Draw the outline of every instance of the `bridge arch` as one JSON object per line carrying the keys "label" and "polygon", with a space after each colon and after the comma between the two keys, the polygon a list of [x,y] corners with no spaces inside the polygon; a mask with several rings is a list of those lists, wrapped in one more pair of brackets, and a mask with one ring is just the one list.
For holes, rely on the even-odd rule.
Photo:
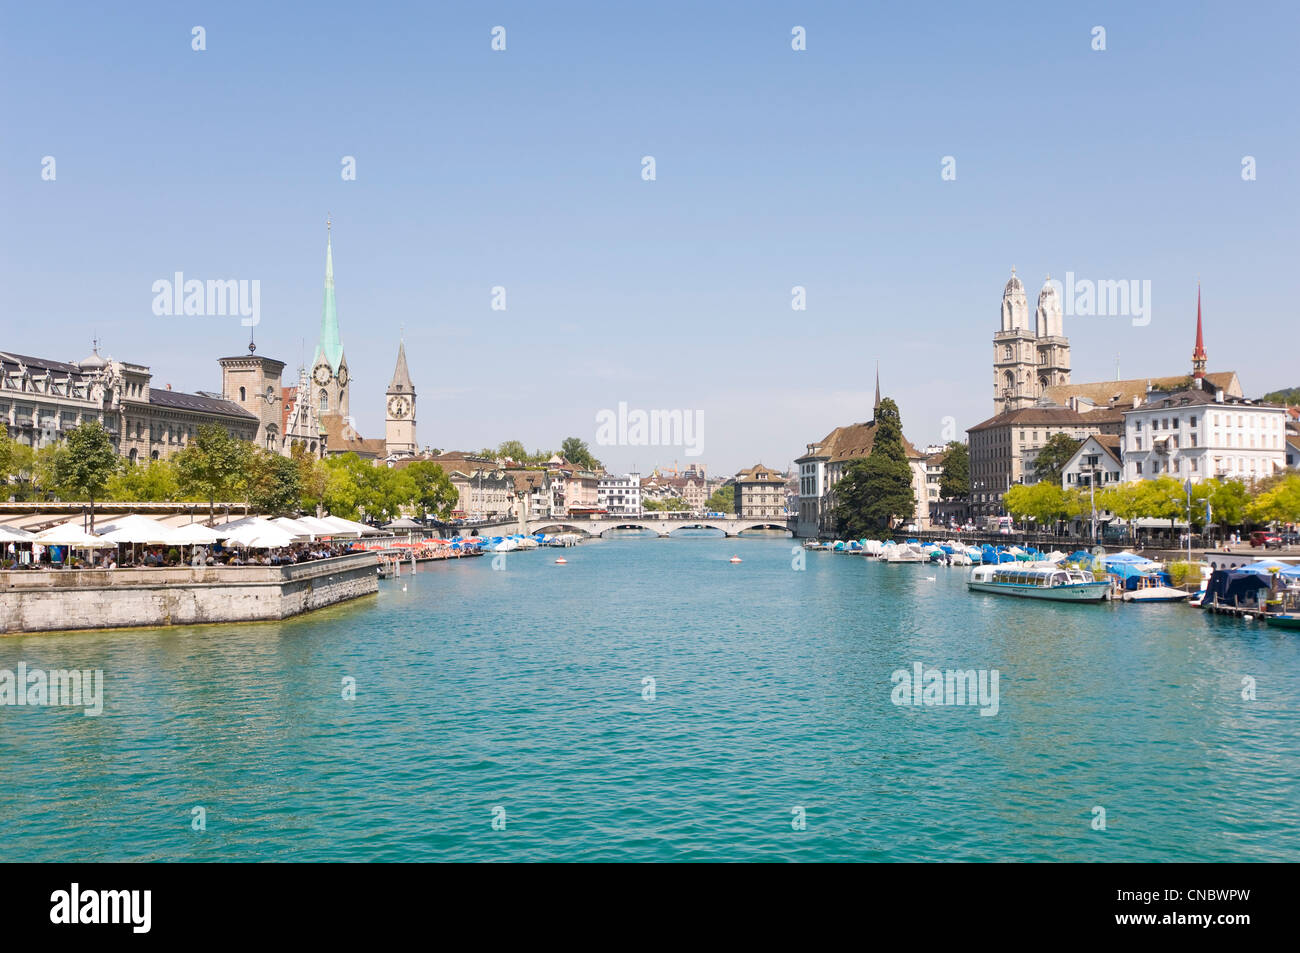
{"label": "bridge arch", "polygon": [[793,536],[793,532],[790,526],[784,523],[766,522],[746,526],[736,531],[737,535],[743,533],[757,530],[760,531],[779,531],[787,534]]}
{"label": "bridge arch", "polygon": [[593,535],[589,529],[574,523],[559,522],[535,526],[530,525],[529,534],[542,533],[549,535],[556,535],[562,533],[577,533],[587,536]]}

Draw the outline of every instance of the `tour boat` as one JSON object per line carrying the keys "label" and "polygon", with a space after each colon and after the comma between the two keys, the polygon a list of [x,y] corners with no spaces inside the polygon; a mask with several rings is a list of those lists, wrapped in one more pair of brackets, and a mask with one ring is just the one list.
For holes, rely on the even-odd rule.
{"label": "tour boat", "polygon": [[742,562],[742,559],[738,556],[734,555],[730,558],[729,562],[733,564],[738,564]]}
{"label": "tour boat", "polygon": [[1108,581],[1096,581],[1091,572],[1079,569],[1067,569],[1051,565],[1038,565],[1019,563],[978,566],[972,570],[968,582],[969,590],[1029,598],[1076,602],[1099,602],[1109,597],[1111,587]]}
{"label": "tour boat", "polygon": [[567,559],[560,557],[555,560],[555,564],[563,565],[567,564]]}

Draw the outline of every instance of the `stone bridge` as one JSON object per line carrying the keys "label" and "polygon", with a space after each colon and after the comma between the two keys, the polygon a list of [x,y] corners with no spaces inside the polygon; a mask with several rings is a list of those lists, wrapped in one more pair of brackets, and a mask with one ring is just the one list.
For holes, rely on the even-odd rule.
{"label": "stone bridge", "polygon": [[616,530],[634,530],[651,531],[663,538],[684,530],[716,530],[729,537],[752,531],[780,531],[794,535],[796,517],[741,517],[730,515],[719,517],[683,517],[660,513],[650,513],[639,516],[603,516],[599,518],[577,517],[537,517],[480,523],[470,527],[460,527],[461,532],[475,531],[483,535],[532,534],[540,532],[550,535],[570,532],[598,538]]}

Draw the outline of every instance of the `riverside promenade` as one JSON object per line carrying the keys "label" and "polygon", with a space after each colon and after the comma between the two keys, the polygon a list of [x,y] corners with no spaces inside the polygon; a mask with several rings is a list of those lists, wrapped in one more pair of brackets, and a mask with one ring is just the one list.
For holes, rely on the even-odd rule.
{"label": "riverside promenade", "polygon": [[279,620],[378,592],[378,556],[374,553],[352,553],[331,558],[285,566],[230,566],[65,570],[0,570],[0,634],[9,635],[38,632]]}

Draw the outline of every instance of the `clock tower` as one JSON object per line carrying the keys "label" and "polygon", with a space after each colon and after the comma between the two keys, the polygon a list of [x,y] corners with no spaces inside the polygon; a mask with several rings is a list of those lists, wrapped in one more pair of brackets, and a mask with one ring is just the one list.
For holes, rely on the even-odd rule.
{"label": "clock tower", "polygon": [[417,453],[415,406],[416,394],[409,372],[403,342],[399,346],[395,370],[387,391],[385,445],[387,455]]}

